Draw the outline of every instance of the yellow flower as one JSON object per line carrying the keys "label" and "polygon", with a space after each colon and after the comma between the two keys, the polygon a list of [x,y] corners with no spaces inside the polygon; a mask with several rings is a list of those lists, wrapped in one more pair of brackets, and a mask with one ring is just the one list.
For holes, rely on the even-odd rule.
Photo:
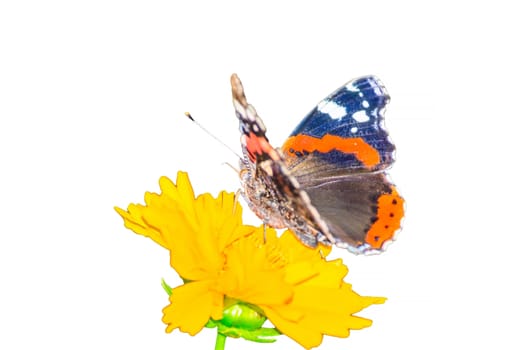
{"label": "yellow flower", "polygon": [[179,172],[175,185],[165,177],[160,179],[161,194],[145,193],[145,205],[130,205],[126,211],[115,208],[125,221],[125,226],[140,234],[150,238],[170,251],[171,265],[186,283],[173,289],[162,319],[167,325],[167,333],[177,328],[192,335],[197,334],[210,320],[221,320],[225,311],[235,304],[246,305],[267,317],[282,333],[290,337],[307,349],[320,345],[323,335],[347,337],[350,329],[360,329],[370,325],[372,321],[352,315],[370,305],[384,302],[384,298],[363,297],[354,292],[349,284],[342,282],[348,271],[341,260],[326,261],[330,248],[321,246],[316,249],[304,247],[289,230],[278,237],[274,229],[268,228],[249,226],[242,224],[242,210],[234,195],[222,191],[216,199],[209,194],[195,196],[186,173]]}
{"label": "yellow flower", "polygon": [[321,342],[324,334],[337,337],[348,337],[350,329],[360,329],[370,326],[373,321],[352,315],[371,305],[384,303],[385,298],[360,296],[352,290],[351,286],[343,281],[348,271],[341,259],[330,261],[326,260],[326,256],[329,252],[329,248],[317,250],[307,248],[296,239],[293,233],[288,230],[279,238],[279,243],[284,259],[284,268],[286,272],[286,281],[294,288],[294,296],[290,303],[283,305],[261,306],[267,317],[282,333],[287,335],[306,348],[317,347]]}
{"label": "yellow flower", "polygon": [[209,194],[204,194],[195,198],[193,190],[186,173],[178,172],[176,186],[166,176],[160,179],[161,194],[145,193],[145,205],[131,204],[126,211],[119,208],[115,208],[125,221],[125,226],[137,233],[148,237],[169,250],[171,265],[184,281],[192,281],[174,289],[170,299],[171,304],[165,309],[163,320],[168,324],[167,331],[179,328],[184,332],[194,335],[200,331],[210,318],[217,320],[222,318],[224,294],[214,288],[225,263],[225,256],[222,252],[226,247],[239,238],[252,232],[256,228],[242,225],[242,208],[233,195],[222,191],[216,199]]}

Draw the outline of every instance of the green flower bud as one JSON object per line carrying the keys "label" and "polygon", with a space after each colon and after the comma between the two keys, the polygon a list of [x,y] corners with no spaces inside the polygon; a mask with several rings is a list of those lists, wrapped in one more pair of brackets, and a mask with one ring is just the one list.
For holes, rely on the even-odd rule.
{"label": "green flower bud", "polygon": [[250,331],[255,330],[261,328],[264,323],[267,319],[262,313],[258,312],[255,308],[244,303],[238,302],[224,308],[222,320],[220,322],[224,325],[228,327],[239,328]]}

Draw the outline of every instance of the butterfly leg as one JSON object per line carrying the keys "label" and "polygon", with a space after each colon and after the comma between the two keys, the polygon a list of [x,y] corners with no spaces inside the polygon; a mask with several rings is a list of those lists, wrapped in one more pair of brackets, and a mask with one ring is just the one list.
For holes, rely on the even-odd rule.
{"label": "butterfly leg", "polygon": [[320,232],[318,232],[315,234],[317,242],[328,246],[337,243],[334,241],[330,241],[329,238]]}
{"label": "butterfly leg", "polygon": [[241,189],[238,189],[235,194],[235,196],[233,206],[232,213],[235,214],[236,210],[236,205],[237,207],[238,200],[241,194]]}

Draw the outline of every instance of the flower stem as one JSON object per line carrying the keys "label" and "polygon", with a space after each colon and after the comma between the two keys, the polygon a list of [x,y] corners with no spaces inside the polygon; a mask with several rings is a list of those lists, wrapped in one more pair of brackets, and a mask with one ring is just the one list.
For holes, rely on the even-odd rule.
{"label": "flower stem", "polygon": [[216,342],[215,346],[215,350],[224,350],[224,348],[226,340],[226,336],[223,334],[219,332],[217,332]]}

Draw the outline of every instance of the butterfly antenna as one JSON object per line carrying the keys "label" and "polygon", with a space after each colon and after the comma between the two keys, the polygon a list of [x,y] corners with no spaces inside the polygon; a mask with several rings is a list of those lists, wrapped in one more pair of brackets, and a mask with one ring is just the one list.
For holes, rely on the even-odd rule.
{"label": "butterfly antenna", "polygon": [[227,166],[231,169],[237,174],[241,173],[240,172],[240,169],[239,169],[231,164],[227,162],[223,162],[222,165],[226,165]]}
{"label": "butterfly antenna", "polygon": [[206,133],[223,146],[235,155],[238,157],[236,158],[242,159],[242,157],[235,151],[221,140],[215,135],[213,134],[208,130],[192,117],[192,116],[189,112],[185,112],[186,117],[189,119],[203,131]]}

